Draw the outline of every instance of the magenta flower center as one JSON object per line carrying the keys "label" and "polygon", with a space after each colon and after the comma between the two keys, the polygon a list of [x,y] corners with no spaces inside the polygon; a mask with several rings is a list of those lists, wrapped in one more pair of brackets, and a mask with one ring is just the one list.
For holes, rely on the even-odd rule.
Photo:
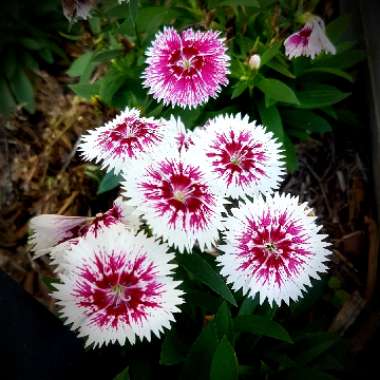
{"label": "magenta flower center", "polygon": [[129,261],[127,253],[122,253],[114,254],[108,257],[100,255],[96,255],[94,265],[87,265],[81,269],[81,278],[77,283],[74,292],[78,305],[85,309],[85,313],[91,323],[101,327],[106,327],[110,326],[117,327],[121,324],[125,324],[129,325],[133,322],[140,322],[146,318],[151,309],[160,307],[158,299],[161,293],[161,289],[162,285],[157,281],[157,276],[154,265],[148,262],[147,256],[141,256],[131,263]]}
{"label": "magenta flower center", "polygon": [[180,77],[191,77],[197,74],[199,70],[201,70],[205,63],[203,56],[201,56],[199,50],[193,46],[190,41],[183,41],[183,45],[182,49],[177,49],[171,52],[168,62],[169,67],[174,74]]}
{"label": "magenta flower center", "polygon": [[305,263],[305,259],[310,253],[307,247],[307,239],[306,234],[300,225],[289,217],[286,212],[278,216],[266,214],[261,217],[259,221],[251,220],[247,220],[248,227],[239,238],[237,246],[239,251],[239,255],[242,259],[241,269],[248,271],[254,276],[262,281],[262,284],[274,281],[279,287],[283,284],[286,278],[290,278],[295,275],[301,270]]}
{"label": "magenta flower center", "polygon": [[124,121],[118,124],[110,131],[105,131],[99,135],[98,143],[106,153],[110,153],[114,156],[126,155],[129,157],[134,157],[137,152],[142,152],[146,151],[146,147],[154,145],[162,141],[162,136],[159,130],[160,126],[157,124],[145,121],[136,117],[131,116],[124,119]]}
{"label": "magenta flower center", "polygon": [[234,182],[239,185],[246,185],[257,180],[265,174],[261,167],[267,159],[262,143],[255,142],[250,132],[241,132],[236,135],[234,131],[230,131],[229,135],[223,134],[218,134],[206,156],[213,159],[212,164],[215,172],[225,179],[228,185]]}
{"label": "magenta flower center", "polygon": [[203,179],[203,175],[197,166],[185,165],[180,162],[170,161],[165,161],[160,163],[159,168],[149,170],[147,178],[140,185],[146,200],[152,204],[152,206],[160,216],[164,215],[168,216],[169,224],[176,227],[177,223],[181,223],[184,229],[188,228],[201,229],[207,224],[210,216],[214,214],[213,207],[215,204],[215,197],[210,191],[208,184]]}
{"label": "magenta flower center", "polygon": [[290,43],[297,45],[297,46],[300,45],[303,47],[307,47],[309,43],[310,36],[312,32],[312,28],[304,26],[299,32],[298,32],[293,35],[290,39]]}

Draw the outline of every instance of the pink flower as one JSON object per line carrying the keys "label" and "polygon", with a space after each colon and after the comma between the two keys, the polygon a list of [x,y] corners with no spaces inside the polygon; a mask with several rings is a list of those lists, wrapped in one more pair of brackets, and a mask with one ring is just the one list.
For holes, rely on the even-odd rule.
{"label": "pink flower", "polygon": [[196,156],[202,156],[209,166],[216,179],[220,181],[226,196],[234,198],[269,193],[277,189],[284,174],[284,158],[281,153],[281,146],[273,136],[273,134],[254,122],[250,122],[248,116],[242,118],[240,114],[235,115],[222,115],[208,121],[203,129],[198,128],[192,135],[193,144],[189,150],[189,154]]}
{"label": "pink flower", "polygon": [[302,29],[288,37],[284,42],[285,50],[285,54],[291,59],[294,57],[304,56],[309,57],[312,59],[323,51],[327,53],[336,54],[336,48],[330,41],[326,35],[324,22],[319,16],[312,16],[310,20],[306,23]]}
{"label": "pink flower", "polygon": [[163,143],[165,135],[166,140],[170,135],[167,123],[149,118],[140,117],[140,112],[136,109],[131,109],[127,108],[114,119],[103,126],[90,131],[87,135],[83,136],[81,144],[79,148],[85,160],[94,160],[97,162],[102,162],[102,167],[109,171],[114,170],[116,175],[123,170],[129,170],[129,164],[140,158],[145,154],[149,154]]}
{"label": "pink flower", "polygon": [[219,37],[219,32],[211,31],[204,32],[188,29],[179,33],[171,27],[165,27],[163,32],[159,32],[146,54],[148,66],[143,75],[145,87],[149,88],[149,92],[156,100],[163,100],[165,105],[170,104],[186,108],[192,108],[208,101],[209,97],[215,98],[223,86],[228,84],[227,76],[230,57],[225,54],[227,49],[223,39]]}
{"label": "pink flower", "polygon": [[134,214],[134,208],[126,205],[122,198],[117,198],[112,207],[104,213],[100,213],[93,217],[69,216],[50,214],[45,214],[37,216],[31,219],[30,224],[31,234],[29,239],[29,243],[34,253],[34,257],[37,258],[48,253],[52,255],[53,264],[59,264],[59,259],[62,253],[73,245],[77,244],[80,239],[88,235],[92,235],[96,237],[99,232],[115,224],[121,223],[128,228],[132,230],[137,231],[139,224],[138,216]]}
{"label": "pink flower", "polygon": [[172,271],[176,266],[169,263],[175,256],[167,253],[168,247],[142,234],[136,236],[127,230],[113,226],[101,232],[98,236],[88,235],[69,251],[65,251],[64,264],[64,271],[60,276],[61,283],[56,285],[57,291],[52,294],[57,299],[64,317],[73,330],[79,330],[79,337],[87,337],[86,345],[101,346],[105,344],[117,342],[122,345],[128,340],[132,345],[137,338],[150,340],[152,333],[159,337],[164,328],[170,328],[170,324],[174,320],[173,313],[179,312],[178,306],[182,303],[182,291],[176,289],[180,283],[172,279]]}
{"label": "pink flower", "polygon": [[207,169],[202,162],[198,162],[197,157],[186,156],[185,151],[181,156],[175,148],[172,152],[167,152],[165,156],[158,157],[154,163],[150,161],[137,163],[132,171],[125,175],[123,186],[126,190],[125,194],[129,199],[129,203],[138,209],[152,228],[154,235],[163,239],[183,252],[185,250],[189,252],[197,241],[201,249],[210,248],[218,238],[219,234],[218,230],[222,228],[222,224],[223,198],[220,190],[209,175]]}
{"label": "pink flower", "polygon": [[326,248],[329,244],[323,241],[327,236],[319,233],[321,227],[317,225],[311,209],[305,204],[299,204],[298,197],[276,194],[272,196],[267,196],[265,202],[261,197],[255,198],[253,203],[248,201],[238,209],[232,209],[233,215],[226,220],[226,244],[219,247],[225,254],[219,256],[218,259],[222,267],[221,272],[232,286],[235,291],[241,289],[252,297],[259,292],[261,304],[267,298],[271,305],[273,301],[279,305],[284,301],[288,305],[290,299],[295,301],[301,296],[306,286],[311,286],[310,278],[319,279],[318,272],[324,272],[328,269],[324,263],[330,253]]}

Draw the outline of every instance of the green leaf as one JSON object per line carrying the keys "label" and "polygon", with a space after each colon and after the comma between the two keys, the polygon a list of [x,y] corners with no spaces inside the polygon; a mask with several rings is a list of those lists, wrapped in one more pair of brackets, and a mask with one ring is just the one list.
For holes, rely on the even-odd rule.
{"label": "green leaf", "polygon": [[292,104],[300,105],[296,95],[293,90],[284,83],[276,79],[270,79],[262,77],[255,85],[267,96],[274,100]]}
{"label": "green leaf", "polygon": [[43,48],[38,51],[39,54],[47,63],[52,64],[54,62],[54,58],[52,54],[51,50],[48,49],[50,48]]}
{"label": "green leaf", "polygon": [[298,169],[298,160],[294,144],[292,142],[289,138],[287,134],[285,134],[284,137],[284,141],[283,141],[286,152],[286,160],[287,168],[290,173],[292,173]]}
{"label": "green leaf", "polygon": [[95,54],[93,58],[93,62],[105,62],[115,58],[121,57],[121,56],[125,55],[125,51],[122,49],[110,49],[112,50],[103,51]]}
{"label": "green leaf", "polygon": [[15,110],[16,106],[16,104],[11,92],[6,81],[0,77],[0,94],[1,92],[0,101],[0,115],[7,116],[8,116]]}
{"label": "green leaf", "polygon": [[270,337],[289,343],[293,343],[292,339],[286,330],[278,323],[272,320],[267,317],[250,315],[242,315],[244,316],[239,316],[234,319],[234,325],[236,331],[243,332],[252,333],[259,336],[265,336]]}
{"label": "green leaf", "polygon": [[177,255],[177,260],[179,264],[191,273],[192,273],[197,280],[205,284],[231,304],[237,306],[235,299],[225,282],[221,275],[213,270],[213,269],[199,254],[193,253],[191,254],[187,254]]}
{"label": "green leaf", "polygon": [[332,105],[338,103],[347,97],[352,93],[346,93],[341,91],[335,87],[330,85],[322,84],[314,84],[314,85],[297,92],[297,95],[300,102],[299,108],[310,109],[319,108]]}
{"label": "green leaf", "polygon": [[112,99],[114,95],[123,85],[127,78],[125,73],[119,73],[109,72],[106,76],[101,79],[100,84],[99,95],[102,100],[107,104],[112,104]]}
{"label": "green leaf", "polygon": [[261,66],[264,66],[268,64],[279,52],[280,46],[281,48],[281,43],[278,42],[264,48],[265,49],[261,56]]}
{"label": "green leaf", "polygon": [[73,62],[70,67],[67,71],[67,74],[72,77],[81,76],[82,76],[90,64],[95,53],[90,51],[83,54],[75,60]]}
{"label": "green leaf", "polygon": [[82,83],[78,83],[78,84],[69,85],[69,88],[78,96],[89,100],[92,96],[98,95],[99,87],[99,83],[89,84]]}
{"label": "green leaf", "polygon": [[106,173],[103,177],[98,187],[97,194],[98,195],[104,193],[113,189],[120,185],[120,184],[123,179],[124,178],[120,175],[115,175],[113,171]]}
{"label": "green leaf", "polygon": [[37,50],[41,49],[42,46],[41,45],[37,40],[31,38],[25,37],[27,38],[21,38],[20,41],[23,46],[28,49],[33,50]]}
{"label": "green leaf", "polygon": [[330,124],[327,120],[311,111],[307,110],[287,110],[283,112],[283,116],[286,124],[297,129],[305,131],[312,133],[319,133],[321,134],[332,131],[332,128]]}
{"label": "green leaf", "polygon": [[130,380],[129,371],[129,367],[126,367],[123,371],[118,374],[113,380]]}
{"label": "green leaf", "polygon": [[256,296],[253,300],[251,297],[247,296],[245,298],[240,307],[238,314],[238,316],[249,315],[253,313],[259,304],[259,299],[257,295]]}
{"label": "green leaf", "polygon": [[236,83],[235,83],[232,88],[233,90],[231,97],[231,99],[233,99],[241,95],[248,87],[248,82],[246,81],[240,81]]}
{"label": "green leaf", "polygon": [[10,86],[13,93],[18,103],[24,106],[27,111],[31,113],[35,113],[35,107],[34,90],[32,85],[29,79],[22,69],[15,74],[10,82]]}
{"label": "green leaf", "polygon": [[296,78],[294,74],[290,72],[290,71],[287,66],[284,65],[277,61],[273,60],[266,64],[267,66],[276,71],[287,77],[292,79]]}
{"label": "green leaf", "polygon": [[209,379],[210,367],[216,347],[217,347],[218,341],[215,326],[211,321],[206,327],[204,327],[192,346],[184,364],[181,379],[188,380],[186,379],[192,380],[196,379],[203,380]]}
{"label": "green leaf", "polygon": [[349,74],[339,69],[328,67],[313,67],[303,71],[299,76],[316,73],[325,73],[334,75],[345,79],[349,81],[349,82],[353,82],[353,77]]}
{"label": "green leaf", "polygon": [[366,59],[367,55],[363,50],[354,49],[356,50],[348,50],[338,54],[334,55],[323,55],[313,61],[312,64],[315,67],[332,67],[336,69],[345,69],[349,68]]}
{"label": "green leaf", "polygon": [[258,103],[258,108],[261,120],[264,126],[270,131],[282,142],[284,137],[283,125],[280,113],[275,105],[269,107],[265,107],[264,102],[262,101]]}
{"label": "green leaf", "polygon": [[233,348],[226,337],[223,337],[216,349],[212,361],[210,375],[210,380],[234,380],[238,379],[238,363],[237,358],[235,352]]}
{"label": "green leaf", "polygon": [[336,380],[336,378],[326,373],[314,368],[295,368],[297,369],[293,369],[279,372],[278,374],[281,379],[288,380],[306,380],[304,379],[311,380]]}
{"label": "green leaf", "polygon": [[232,340],[233,336],[233,326],[231,314],[230,310],[226,302],[223,302],[219,308],[214,319],[216,326],[219,339],[226,335],[228,338]]}
{"label": "green leaf", "polygon": [[176,329],[172,328],[167,334],[163,342],[161,347],[160,360],[160,365],[174,365],[179,363],[183,361],[186,357],[187,348],[184,344],[179,338]]}
{"label": "green leaf", "polygon": [[[224,1],[216,1],[212,3],[214,3],[214,7],[219,6],[238,6],[255,7],[259,8],[260,6],[258,0],[226,0]],[[210,4],[209,5],[211,8]]]}
{"label": "green leaf", "polygon": [[350,27],[352,23],[352,16],[348,14],[344,14],[342,15],[331,22],[326,26],[326,33],[333,44],[338,44],[336,43],[340,42],[341,38],[344,34]]}

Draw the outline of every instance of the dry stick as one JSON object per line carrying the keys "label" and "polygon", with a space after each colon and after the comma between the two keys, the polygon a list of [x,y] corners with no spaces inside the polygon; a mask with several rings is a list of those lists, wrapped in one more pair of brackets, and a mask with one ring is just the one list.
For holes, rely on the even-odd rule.
{"label": "dry stick", "polygon": [[320,178],[307,162],[303,160],[303,162],[306,167],[318,183],[321,190],[322,195],[330,218],[332,219],[333,214],[332,211],[331,207],[330,207],[326,193]]}
{"label": "dry stick", "polygon": [[371,218],[365,216],[365,222],[368,226],[369,243],[368,260],[367,286],[366,290],[366,294],[365,296],[368,303],[372,299],[376,284],[377,276],[378,257],[379,249],[379,234],[378,227],[375,221]]}
{"label": "dry stick", "polygon": [[71,195],[71,196],[67,198],[64,204],[60,209],[58,212],[59,215],[63,214],[66,210],[71,204],[74,200],[79,194],[79,191],[74,191]]}

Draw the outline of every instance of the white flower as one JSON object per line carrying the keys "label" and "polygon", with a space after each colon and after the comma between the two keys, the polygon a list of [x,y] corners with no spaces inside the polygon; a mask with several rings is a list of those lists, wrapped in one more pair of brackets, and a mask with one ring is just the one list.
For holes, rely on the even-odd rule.
{"label": "white flower", "polygon": [[130,199],[127,201],[138,209],[152,228],[154,235],[163,239],[183,252],[185,250],[190,252],[197,240],[201,249],[210,248],[219,237],[219,231],[222,227],[223,195],[215,182],[209,174],[204,162],[197,157],[187,155],[187,152],[179,153],[176,147],[171,150],[157,156],[155,161],[138,161],[131,170],[124,175],[125,181],[122,185],[126,191],[125,196]]}
{"label": "white flower", "polygon": [[61,284],[56,284],[57,291],[52,294],[62,308],[61,313],[73,330],[79,330],[79,337],[87,337],[86,345],[100,346],[117,342],[121,345],[125,344],[126,338],[131,344],[135,344],[136,337],[150,341],[152,333],[159,337],[165,327],[169,330],[171,322],[175,320],[173,314],[180,311],[178,307],[183,302],[181,290],[176,289],[180,282],[172,280],[172,271],[177,266],[169,263],[175,256],[166,252],[169,247],[141,234],[135,235],[123,228],[114,226],[101,232],[97,237],[90,235],[83,239],[69,251],[65,252],[65,271],[60,276]]}
{"label": "white flower", "polygon": [[277,189],[284,174],[284,158],[281,153],[281,146],[274,137],[272,133],[267,131],[264,127],[253,122],[249,122],[248,115],[242,118],[240,114],[235,115],[222,115],[208,121],[203,129],[199,128],[192,135],[193,144],[189,149],[189,153],[193,156],[201,156],[209,166],[216,180],[221,181],[226,196],[237,198],[247,195],[254,196],[261,193],[265,194]]}
{"label": "white flower", "polygon": [[270,304],[274,302],[280,305],[283,300],[287,305],[291,299],[296,301],[302,294],[306,286],[311,286],[310,278],[319,279],[319,272],[324,272],[328,269],[325,264],[330,253],[326,248],[329,244],[325,242],[326,235],[319,233],[321,227],[317,225],[311,209],[304,203],[300,205],[298,197],[277,194],[266,197],[266,201],[261,197],[257,197],[252,204],[249,200],[239,208],[232,209],[233,216],[226,219],[226,244],[219,247],[225,254],[220,255],[217,259],[222,267],[221,272],[236,291],[241,289],[252,297],[259,292],[261,304],[267,298]]}
{"label": "white flower", "polygon": [[327,37],[323,20],[317,16],[312,16],[302,29],[291,35],[284,41],[285,53],[291,60],[294,57],[305,56],[314,59],[316,55],[320,54],[322,52],[336,54],[336,48]]}
{"label": "white flower", "polygon": [[127,108],[111,121],[107,123],[103,126],[92,130],[87,134],[82,137],[82,142],[79,147],[82,157],[86,160],[95,160],[96,164],[102,162],[102,168],[108,171],[114,170],[115,174],[117,174],[124,170],[128,171],[135,161],[152,152],[170,137],[169,124],[152,118],[140,117],[140,110]]}

